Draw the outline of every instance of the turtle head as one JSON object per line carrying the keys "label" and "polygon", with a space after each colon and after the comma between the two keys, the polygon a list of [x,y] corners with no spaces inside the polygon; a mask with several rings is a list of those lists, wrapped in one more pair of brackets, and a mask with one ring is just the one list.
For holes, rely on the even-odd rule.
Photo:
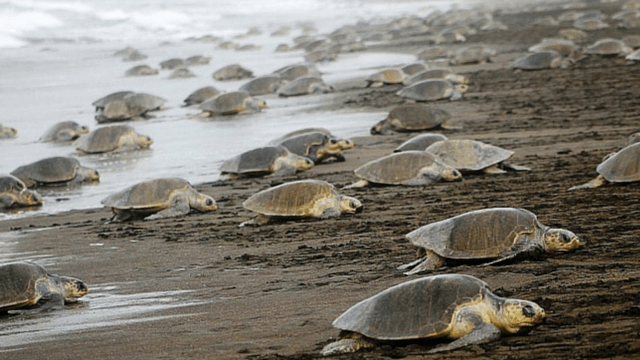
{"label": "turtle head", "polygon": [[441,178],[446,181],[458,181],[462,180],[462,174],[456,169],[452,167],[448,166],[446,166],[442,171],[442,173]]}
{"label": "turtle head", "polygon": [[190,207],[201,212],[208,212],[217,210],[218,208],[216,201],[212,197],[202,194],[198,193],[194,201],[190,201]]}
{"label": "turtle head", "polygon": [[77,299],[87,294],[89,290],[86,284],[82,280],[72,277],[58,276],[58,282],[62,285],[64,301],[67,303],[73,303],[77,302]]}
{"label": "turtle head", "polygon": [[266,101],[265,101],[261,99],[255,99],[255,100],[257,104],[260,109],[263,109],[267,107],[267,105]]}
{"label": "turtle head", "polygon": [[327,147],[330,149],[336,149],[339,151],[353,148],[355,146],[354,142],[348,139],[343,139],[332,137],[329,138]]}
{"label": "turtle head", "polygon": [[148,136],[144,135],[139,135],[137,138],[137,145],[141,147],[142,148],[148,148],[153,144],[153,140]]}
{"label": "turtle head", "polygon": [[469,86],[465,84],[457,84],[459,85],[455,85],[455,90],[461,94],[467,93],[469,89]]}
{"label": "turtle head", "polygon": [[340,211],[342,213],[351,213],[351,214],[363,211],[363,206],[361,202],[357,199],[352,197],[341,195],[339,199]]}
{"label": "turtle head", "polygon": [[90,130],[89,129],[87,126],[80,126],[78,130],[77,131],[77,135],[83,135],[88,134]]}
{"label": "turtle head", "polygon": [[25,190],[20,191],[19,196],[17,203],[23,206],[39,206],[43,204],[43,199],[40,194],[33,190],[23,189]]}
{"label": "turtle head", "polygon": [[465,76],[456,74],[450,74],[445,77],[445,78],[451,82],[453,84],[468,84],[468,80]]}
{"label": "turtle head", "polygon": [[450,166],[441,163],[435,160],[430,166],[426,166],[420,170],[421,180],[428,184],[437,182],[442,181],[458,181],[462,180],[462,174],[456,169]]}
{"label": "turtle head", "polygon": [[579,239],[573,232],[567,230],[561,229],[549,229],[545,232],[543,244],[544,249],[547,253],[564,252],[568,252],[574,250],[580,246],[584,245],[584,241]]}
{"label": "turtle head", "polygon": [[387,118],[375,124],[370,130],[371,135],[385,135],[391,133],[392,133],[392,128],[391,119]]}
{"label": "turtle head", "polygon": [[293,165],[295,169],[300,171],[307,170],[311,169],[315,164],[312,160],[306,157],[301,156],[297,156],[294,161]]}
{"label": "turtle head", "polygon": [[495,325],[500,328],[502,332],[512,334],[525,332],[530,330],[533,326],[542,322],[546,316],[544,309],[535,303],[530,301],[515,299],[506,299],[503,304],[498,316],[498,324]]}

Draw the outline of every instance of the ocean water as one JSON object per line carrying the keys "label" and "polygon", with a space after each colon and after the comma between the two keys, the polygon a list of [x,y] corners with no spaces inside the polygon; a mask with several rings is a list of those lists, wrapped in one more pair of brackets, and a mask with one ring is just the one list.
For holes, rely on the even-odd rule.
{"label": "ocean water", "polygon": [[[183,99],[194,90],[209,85],[229,91],[237,90],[245,81],[215,82],[210,75],[216,70],[231,63],[239,63],[259,76],[268,74],[279,68],[304,61],[302,52],[274,53],[277,44],[292,44],[293,38],[302,34],[302,24],[313,25],[319,37],[342,26],[360,21],[387,21],[403,15],[425,16],[435,9],[445,10],[453,3],[442,1],[287,0],[268,3],[257,0],[220,1],[188,0],[157,1],[91,0],[78,1],[28,0],[0,1],[0,124],[18,129],[19,135],[16,139],[0,140],[0,173],[8,173],[19,166],[52,156],[76,156],[82,164],[96,168],[101,173],[101,183],[72,189],[42,190],[46,202],[41,209],[0,214],[0,220],[37,214],[101,207],[100,200],[110,194],[143,180],[171,176],[182,177],[195,184],[217,180],[220,164],[226,159],[263,144],[287,132],[308,126],[324,126],[337,135],[348,137],[366,135],[371,125],[384,117],[386,113],[347,109],[327,112],[307,111],[334,94],[279,99],[276,95],[262,96],[269,106],[262,113],[224,118],[198,118],[199,109],[181,107]],[[50,126],[60,121],[72,120],[95,129],[93,101],[112,92],[130,90],[158,95],[167,99],[166,109],[153,113],[153,118],[126,123],[155,140],[150,150],[97,155],[81,155],[72,144],[38,143],[39,139]],[[412,63],[416,57],[408,54],[361,53],[340,54],[336,62],[317,64],[326,82],[333,83],[365,76],[384,66]],[[125,77],[123,72],[136,65],[145,64],[158,68],[161,61],[176,57],[186,58],[193,55],[205,55],[214,58],[209,65],[190,68],[196,78],[168,80],[169,70],[161,71],[159,75],[146,77]],[[242,44],[261,45],[261,50],[243,52],[216,49],[215,44],[186,42],[185,38],[212,35]],[[112,55],[126,46],[133,46],[149,57],[145,61],[125,62]],[[269,35],[283,25],[292,28],[288,36],[276,37]],[[262,34],[242,37],[250,28],[257,28]]]}

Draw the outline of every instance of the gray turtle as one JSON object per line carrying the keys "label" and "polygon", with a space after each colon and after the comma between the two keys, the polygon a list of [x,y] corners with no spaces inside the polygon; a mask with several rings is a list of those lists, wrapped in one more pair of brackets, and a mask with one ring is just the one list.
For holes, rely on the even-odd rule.
{"label": "gray turtle", "polygon": [[224,93],[224,91],[219,90],[212,86],[208,86],[198,89],[190,94],[184,101],[184,106],[188,106],[202,103],[216,96]]}
{"label": "gray turtle", "polygon": [[409,76],[409,77],[424,71],[428,69],[427,65],[423,63],[411,63],[413,64],[406,65],[401,68],[401,69],[405,75]]}
{"label": "gray turtle", "polygon": [[186,68],[177,68],[169,75],[168,79],[183,79],[192,78],[196,76],[193,72]]}
{"label": "gray turtle", "polygon": [[0,265],[0,312],[6,311],[10,314],[31,314],[63,308],[65,303],[76,303],[77,299],[87,294],[89,290],[86,284],[81,280],[76,278],[51,274],[41,265],[30,262],[17,262]]}
{"label": "gray turtle", "polygon": [[214,199],[195,190],[188,181],[180,178],[161,178],[141,182],[109,196],[101,201],[104,206],[112,208],[114,216],[110,221],[124,221],[143,217],[146,221],[181,216],[188,214],[192,209],[202,212],[208,212],[215,211],[218,207]]}
{"label": "gray turtle", "polygon": [[239,91],[244,91],[248,93],[252,96],[271,94],[274,93],[282,86],[283,82],[279,75],[267,75],[265,76],[257,77],[242,85],[239,89]]}
{"label": "gray turtle", "polygon": [[448,47],[440,46],[431,46],[425,48],[420,52],[416,55],[419,60],[432,60],[444,58],[448,58],[451,56],[451,52]]}
{"label": "gray turtle", "polygon": [[77,159],[70,157],[50,157],[17,168],[10,174],[20,179],[29,188],[40,186],[54,186],[78,184],[84,182],[95,182],[99,181],[99,174],[95,169],[82,166]]}
{"label": "gray turtle", "polygon": [[147,65],[139,65],[130,69],[125,72],[125,76],[146,76],[157,75],[159,71]]}
{"label": "gray turtle", "polygon": [[508,161],[515,152],[498,147],[473,140],[461,139],[463,140],[452,140],[448,140],[437,142],[429,146],[425,151],[432,153],[442,162],[455,168],[462,172],[476,172],[480,171],[490,174],[498,174],[505,173],[505,169],[517,171],[531,171],[528,168],[511,164]]}
{"label": "gray turtle", "polygon": [[490,61],[491,57],[496,56],[496,51],[492,48],[485,45],[477,44],[479,45],[472,45],[468,47],[458,50],[450,62],[453,65],[459,65],[481,63],[485,63]]}
{"label": "gray turtle", "polygon": [[320,77],[321,73],[311,64],[297,64],[295,65],[289,65],[274,71],[274,74],[278,74],[282,80],[287,81],[292,81],[300,77],[306,77],[310,76],[315,77]]}
{"label": "gray turtle", "polygon": [[427,147],[436,142],[439,141],[447,140],[447,137],[441,134],[431,133],[424,133],[416,136],[406,141],[397,147],[393,152],[414,151],[424,151]]}
{"label": "gray turtle", "polygon": [[640,48],[640,35],[630,35],[622,38],[621,41],[626,45],[633,49]]}
{"label": "gray turtle", "polygon": [[109,102],[116,100],[122,100],[128,95],[136,93],[132,91],[119,91],[110,94],[99,99],[94,101],[92,105],[96,107],[96,111],[102,110]]}
{"label": "gray turtle", "polygon": [[253,195],[243,203],[243,207],[259,214],[257,218],[244,222],[240,226],[255,224],[260,225],[269,222],[272,217],[309,217],[326,218],[339,216],[344,213],[352,214],[362,210],[362,205],[360,201],[354,198],[339,194],[333,185],[324,181],[316,180],[303,180],[287,183],[267,189]]}
{"label": "gray turtle", "polygon": [[315,77],[299,77],[283,86],[277,91],[277,95],[284,97],[306,95],[318,93],[326,93],[334,91],[334,87],[325,83],[321,78]]}
{"label": "gray turtle", "polygon": [[589,35],[587,33],[581,30],[570,28],[566,29],[563,29],[559,30],[558,35],[560,37],[569,40],[574,40],[578,41],[586,39]]}
{"label": "gray turtle", "polygon": [[133,128],[127,125],[113,125],[95,129],[87,135],[80,138],[76,144],[76,148],[82,152],[91,154],[136,149],[147,149],[154,142],[151,138],[145,135],[138,134]]}
{"label": "gray turtle", "polygon": [[18,132],[15,128],[2,126],[0,123],[0,139],[7,139],[16,137]]}
{"label": "gray turtle", "polygon": [[606,56],[625,56],[632,53],[633,49],[620,40],[614,39],[606,38],[597,41],[597,42],[587,48],[585,51],[586,54]]}
{"label": "gray turtle", "polygon": [[461,42],[466,42],[466,37],[453,29],[445,29],[434,37],[433,40],[436,44],[449,44]]}
{"label": "gray turtle", "polygon": [[124,56],[122,56],[122,61],[127,62],[131,62],[140,61],[144,60],[148,58],[148,56],[142,53],[137,50],[136,50]]}
{"label": "gray turtle", "polygon": [[33,190],[28,190],[25,184],[19,179],[11,175],[0,175],[0,209],[5,209],[13,207],[22,207],[41,206],[43,202],[42,196]]}
{"label": "gray turtle", "polygon": [[185,65],[188,66],[193,66],[208,65],[210,62],[212,58],[207,56],[197,55],[193,56],[192,56],[185,59]]}
{"label": "gray turtle", "polygon": [[396,93],[397,95],[417,101],[434,101],[443,99],[458,100],[462,98],[462,94],[468,92],[468,86],[463,84],[453,85],[450,81],[442,79],[431,79],[429,80],[424,80],[402,89]]}
{"label": "gray turtle", "polygon": [[379,122],[371,128],[370,133],[373,135],[380,134],[384,135],[399,132],[407,132],[422,131],[437,128],[453,129],[457,127],[447,123],[451,116],[447,111],[421,104],[414,104],[404,104],[393,108],[385,119]]}
{"label": "gray turtle", "polygon": [[580,29],[580,30],[591,31],[607,28],[609,27],[609,24],[600,19],[587,19],[581,20],[579,19],[574,22],[574,27]]}
{"label": "gray turtle", "polygon": [[546,315],[543,309],[534,302],[523,300],[502,298],[492,293],[486,283],[472,276],[457,274],[447,274],[421,278],[401,283],[356,304],[342,314],[333,322],[333,326],[341,330],[340,339],[325,346],[322,350],[324,356],[354,352],[364,348],[371,348],[382,342],[422,339],[445,338],[455,341],[435,347],[430,353],[449,351],[471,345],[485,343],[499,339],[501,335],[525,333],[532,327],[542,322]]}
{"label": "gray turtle", "polygon": [[380,87],[384,85],[401,84],[407,79],[407,75],[399,68],[388,68],[379,71],[369,76],[365,79],[368,87]]}
{"label": "gray turtle", "polygon": [[528,70],[537,70],[555,68],[566,68],[568,64],[561,55],[554,51],[544,51],[533,53],[517,59],[510,66],[515,69]]}
{"label": "gray turtle", "polygon": [[103,109],[99,110],[95,117],[96,121],[99,123],[103,123],[123,121],[142,117],[150,111],[161,109],[166,100],[158,96],[142,93],[125,94],[121,99],[107,102]]}
{"label": "gray turtle", "polygon": [[230,115],[239,114],[245,114],[259,112],[266,107],[266,102],[260,99],[254,99],[247,93],[243,91],[236,91],[227,93],[221,94],[204,102],[200,105],[200,109],[203,110],[202,116]]}
{"label": "gray turtle", "polygon": [[185,60],[184,60],[180,58],[174,58],[164,61],[159,64],[162,70],[172,70],[184,67],[186,65]]}
{"label": "gray turtle", "polygon": [[580,47],[576,45],[573,41],[565,39],[544,39],[543,41],[528,48],[528,52],[541,52],[554,51],[564,57],[575,58],[580,51]]}
{"label": "gray turtle", "polygon": [[212,76],[214,80],[221,81],[234,80],[238,80],[253,77],[253,72],[245,68],[238,64],[233,64],[224,67],[214,72]]}
{"label": "gray turtle", "polygon": [[627,145],[631,145],[640,142],[640,132],[638,132],[631,134],[628,138]]}
{"label": "gray turtle", "polygon": [[225,161],[220,168],[221,174],[232,179],[247,177],[270,175],[277,176],[293,175],[298,171],[308,170],[314,166],[313,161],[305,157],[294,154],[282,146],[267,146],[250,150]]}
{"label": "gray turtle", "polygon": [[520,255],[530,255],[541,252],[552,253],[572,251],[585,244],[572,232],[564,229],[550,228],[541,224],[534,213],[520,208],[491,208],[468,212],[454,217],[420,227],[405,236],[409,241],[420,248],[418,260],[400,267],[401,270],[412,268],[406,275],[414,274],[437,269],[449,262],[454,264],[476,260],[485,260],[492,264],[508,260]]}
{"label": "gray turtle", "polygon": [[268,142],[268,145],[276,145],[285,140],[289,138],[304,134],[315,132],[319,132],[329,136],[332,136],[331,132],[325,128],[319,128],[313,127],[311,128],[305,128],[292,131],[275,139]]}
{"label": "gray turtle", "polygon": [[572,187],[568,190],[571,190],[600,187],[608,182],[615,183],[624,183],[640,181],[640,143],[634,143],[607,157],[596,169],[599,175],[594,179],[582,185]]}
{"label": "gray turtle", "polygon": [[462,176],[459,171],[438,161],[433,155],[422,151],[402,151],[404,152],[395,153],[369,162],[354,170],[355,176],[362,179],[346,188],[364,187],[372,183],[376,184],[414,186],[428,185],[441,181],[452,181],[461,180]]}
{"label": "gray turtle", "polygon": [[292,135],[275,144],[285,147],[292,153],[308,158],[317,164],[332,158],[338,161],[345,161],[345,158],[341,151],[353,148],[355,145],[350,139],[341,139],[320,131],[315,132],[312,131],[295,135]]}
{"label": "gray turtle", "polygon": [[418,73],[406,79],[403,83],[405,85],[411,85],[417,83],[421,81],[432,79],[444,79],[449,81],[453,84],[468,84],[468,80],[465,76],[454,73],[451,69],[439,68],[435,68],[433,69],[428,69]]}
{"label": "gray turtle", "polygon": [[38,140],[41,142],[65,142],[75,140],[81,136],[89,133],[89,128],[85,126],[82,126],[77,123],[73,121],[64,121],[55,124],[45,132],[45,134]]}

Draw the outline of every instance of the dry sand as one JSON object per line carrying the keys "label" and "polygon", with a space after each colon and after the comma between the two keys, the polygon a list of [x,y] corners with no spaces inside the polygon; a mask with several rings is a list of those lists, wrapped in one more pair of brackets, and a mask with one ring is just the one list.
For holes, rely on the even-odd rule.
{"label": "dry sand", "polygon": [[[238,224],[254,216],[240,205],[251,194],[282,182],[310,178],[325,180],[341,187],[356,180],[351,170],[363,163],[386,154],[413,134],[356,138],[357,147],[345,153],[347,162],[323,165],[293,177],[199,184],[198,189],[217,198],[221,209],[212,215],[192,214],[184,218],[108,225],[110,211],[100,209],[0,222],[0,232],[25,233],[14,246],[14,251],[51,255],[58,273],[76,275],[92,285],[117,284],[116,292],[127,294],[191,289],[184,297],[206,303],[159,311],[152,315],[188,315],[99,328],[77,329],[48,338],[34,338],[34,342],[0,352],[0,356],[15,359],[58,359],[81,358],[108,359],[320,359],[319,350],[339,334],[330,323],[352,304],[408,279],[395,267],[415,259],[415,249],[403,236],[417,227],[475,209],[500,206],[523,207],[536,213],[544,225],[569,229],[588,242],[586,246],[571,254],[544,255],[497,266],[465,265],[441,268],[433,274],[464,273],[484,279],[500,295],[536,301],[549,313],[548,321],[527,334],[442,354],[426,355],[436,342],[420,341],[387,345],[340,358],[376,359],[399,358],[478,359],[639,358],[640,269],[638,184],[608,185],[595,190],[566,191],[596,176],[595,168],[605,155],[624,146],[628,134],[639,130],[640,65],[617,58],[588,57],[568,70],[515,72],[507,68],[507,61],[541,39],[555,34],[559,28],[543,29],[523,26],[534,19],[559,12],[540,12],[527,17],[508,16],[496,18],[512,26],[509,32],[492,32],[469,36],[469,40],[512,50],[486,66],[460,67],[471,78],[471,89],[463,101],[436,104],[452,112],[464,129],[441,132],[452,138],[473,138],[516,151],[512,163],[532,168],[532,172],[497,175],[470,174],[461,182],[421,187],[372,187],[344,191],[364,202],[364,213],[332,219],[281,222],[260,227],[238,228]],[[321,107],[388,108],[404,101],[395,95],[396,86],[377,89],[345,89],[338,102]],[[620,38],[635,31],[612,28],[589,33],[588,43],[605,36]],[[81,314],[92,310],[92,298],[83,303],[41,317],[54,318],[65,312]],[[17,330],[26,319],[3,315],[0,321]],[[421,45],[417,39],[392,50],[413,52]],[[608,14],[615,10],[612,5],[601,6]],[[8,330],[3,339],[16,334]]]}

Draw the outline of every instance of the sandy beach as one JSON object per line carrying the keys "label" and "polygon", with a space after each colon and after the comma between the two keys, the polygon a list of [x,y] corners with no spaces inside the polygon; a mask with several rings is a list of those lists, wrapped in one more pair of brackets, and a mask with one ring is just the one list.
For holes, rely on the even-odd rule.
{"label": "sandy beach", "polygon": [[[608,184],[598,189],[570,191],[566,189],[593,179],[603,157],[624,147],[630,134],[638,131],[640,64],[617,57],[589,56],[569,68],[526,72],[512,70],[508,63],[545,37],[554,37],[563,26],[531,26],[536,19],[561,14],[564,10],[493,16],[507,25],[509,30],[479,32],[454,48],[480,43],[495,47],[500,52],[491,63],[454,67],[470,78],[469,91],[461,102],[439,101],[433,105],[449,111],[462,129],[437,131],[452,139],[476,139],[516,152],[510,162],[531,168],[532,172],[510,172],[498,175],[468,174],[463,181],[418,187],[378,186],[342,191],[363,201],[364,212],[337,218],[278,222],[258,227],[237,227],[255,215],[241,206],[250,195],[278,184],[299,179],[321,179],[340,188],[357,180],[352,169],[387,154],[414,134],[354,137],[356,147],[345,152],[346,162],[324,164],[294,176],[201,183],[195,188],[215,198],[219,205],[218,212],[165,220],[110,223],[111,210],[98,208],[0,221],[2,262],[29,257],[49,267],[53,273],[76,276],[87,282],[92,292],[79,303],[48,314],[25,316],[0,315],[0,359],[321,359],[320,350],[340,334],[330,323],[350,306],[389,287],[410,279],[395,268],[416,259],[416,249],[403,237],[415,228],[473,210],[494,207],[523,207],[535,213],[544,225],[569,229],[588,244],[570,254],[542,255],[494,266],[466,265],[443,267],[432,274],[463,273],[485,280],[498,295],[535,301],[546,310],[549,319],[526,335],[514,336],[437,355],[426,354],[439,341],[410,341],[387,344],[351,355],[336,356],[345,359],[603,359],[640,357],[639,327],[640,323],[640,269],[638,184]],[[367,88],[343,84],[337,93],[304,113],[316,114],[337,109],[378,114],[406,101],[395,94],[401,85]],[[425,45],[422,37],[411,37],[370,47],[366,52],[415,54]],[[621,38],[638,30],[613,27],[589,32],[585,45],[605,37]],[[585,9],[599,9],[609,16],[619,10],[621,4],[590,1]],[[381,119],[377,115],[361,125],[365,131]]]}

